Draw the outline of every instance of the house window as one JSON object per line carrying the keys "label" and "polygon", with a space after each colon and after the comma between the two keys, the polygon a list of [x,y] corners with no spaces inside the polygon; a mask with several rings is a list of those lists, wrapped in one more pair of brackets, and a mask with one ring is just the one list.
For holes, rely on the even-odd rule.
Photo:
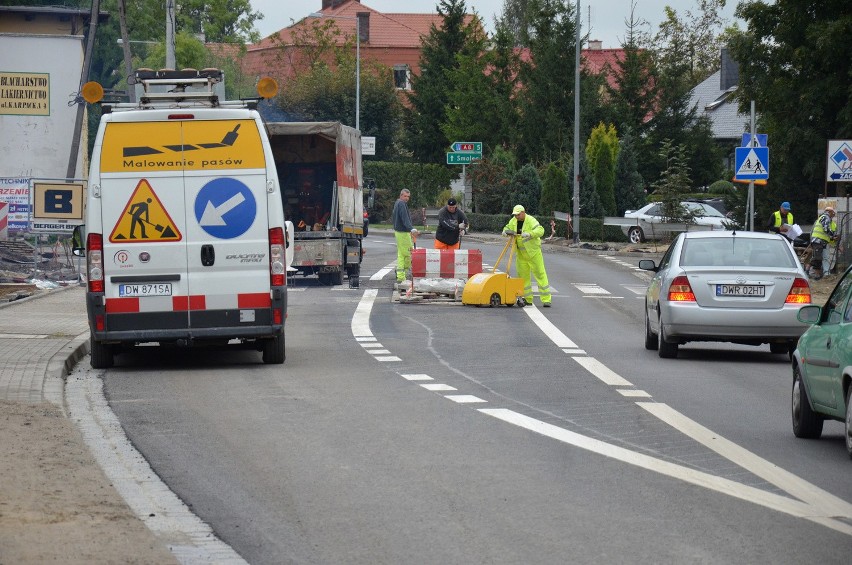
{"label": "house window", "polygon": [[408,65],[403,64],[401,65],[394,65],[394,81],[396,89],[406,90],[410,90],[410,69]]}

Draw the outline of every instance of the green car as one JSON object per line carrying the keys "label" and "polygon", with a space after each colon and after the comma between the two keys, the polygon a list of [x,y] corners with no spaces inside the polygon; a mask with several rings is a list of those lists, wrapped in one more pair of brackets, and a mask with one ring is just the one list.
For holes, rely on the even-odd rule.
{"label": "green car", "polygon": [[803,306],[798,313],[799,320],[811,325],[800,338],[792,359],[793,379],[792,396],[792,418],[793,430],[796,437],[817,439],[821,436],[825,418],[845,421],[845,441],[847,450],[852,459],[852,296],[852,266],[849,267],[832,292],[825,306]]}

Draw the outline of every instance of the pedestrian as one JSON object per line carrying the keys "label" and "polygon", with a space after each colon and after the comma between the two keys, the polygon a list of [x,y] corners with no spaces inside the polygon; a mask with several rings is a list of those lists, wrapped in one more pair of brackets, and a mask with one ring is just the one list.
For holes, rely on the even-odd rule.
{"label": "pedestrian", "polygon": [[824,253],[826,246],[837,240],[837,227],[835,219],[836,212],[832,206],[826,206],[823,212],[819,217],[813,228],[810,244],[812,248],[812,254],[809,271],[813,280],[818,280],[822,278],[826,269],[824,263]]}
{"label": "pedestrian", "polygon": [[790,212],[791,206],[789,202],[786,201],[781,203],[779,210],[774,211],[771,215],[767,226],[767,230],[774,233],[783,234],[787,232],[790,226],[794,225],[793,214]]}
{"label": "pedestrian", "polygon": [[526,214],[525,209],[522,205],[516,205],[513,209],[511,218],[503,229],[503,235],[514,237],[517,249],[516,266],[518,277],[525,280],[524,293],[520,303],[524,306],[533,304],[532,281],[532,276],[535,277],[543,307],[550,307],[552,298],[541,249],[541,239],[544,234],[544,228],[533,216]]}
{"label": "pedestrian", "polygon": [[467,219],[463,211],[458,209],[457,202],[454,198],[450,198],[445,206],[440,209],[437,216],[438,224],[436,229],[434,247],[437,249],[460,249],[460,235],[467,227]]}
{"label": "pedestrian", "polygon": [[397,268],[396,270],[397,282],[403,282],[411,268],[412,254],[415,239],[419,232],[412,224],[407,204],[410,198],[410,191],[407,189],[401,189],[398,200],[395,203],[392,214],[392,218],[397,248]]}

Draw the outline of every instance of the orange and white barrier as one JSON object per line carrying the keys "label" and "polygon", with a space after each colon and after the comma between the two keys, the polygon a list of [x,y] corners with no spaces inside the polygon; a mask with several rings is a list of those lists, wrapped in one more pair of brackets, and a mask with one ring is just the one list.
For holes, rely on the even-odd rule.
{"label": "orange and white barrier", "polygon": [[454,249],[444,250],[417,248],[412,251],[412,272],[414,277],[425,278],[450,278],[465,279],[482,272],[482,259],[481,250],[475,249]]}

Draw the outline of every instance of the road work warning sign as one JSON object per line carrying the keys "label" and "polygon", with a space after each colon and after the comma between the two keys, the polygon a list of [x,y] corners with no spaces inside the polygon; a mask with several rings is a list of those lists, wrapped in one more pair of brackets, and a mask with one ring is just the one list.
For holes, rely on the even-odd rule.
{"label": "road work warning sign", "polygon": [[179,241],[183,238],[180,232],[150,185],[147,180],[142,178],[131,196],[110,235],[109,241],[113,243],[125,243],[163,241]]}

